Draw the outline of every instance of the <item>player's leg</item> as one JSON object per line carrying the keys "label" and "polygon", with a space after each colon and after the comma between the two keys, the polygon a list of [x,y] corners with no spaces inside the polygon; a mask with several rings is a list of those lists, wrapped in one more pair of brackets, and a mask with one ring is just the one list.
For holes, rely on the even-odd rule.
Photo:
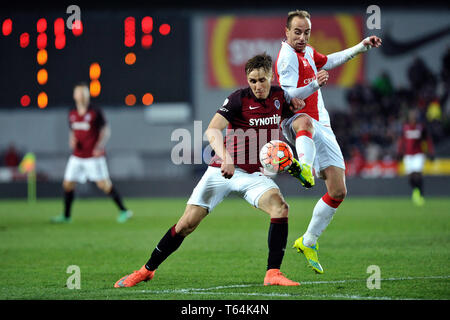
{"label": "player's leg", "polygon": [[132,212],[126,208],[123,202],[122,198],[120,194],[112,183],[110,179],[105,179],[97,181],[96,182],[97,187],[101,190],[107,195],[112,198],[112,199],[120,211],[117,220],[119,222],[124,222],[128,220],[128,219],[132,217]]}
{"label": "player's leg", "polygon": [[288,232],[288,216],[289,206],[285,201],[278,188],[272,188],[264,193],[260,198],[258,202],[258,208],[269,214],[271,219],[268,234],[268,246],[269,250],[266,275],[264,281],[264,285],[272,285],[295,286],[299,285],[299,283],[288,279],[282,274],[280,270],[287,242]]}
{"label": "player's leg", "polygon": [[425,156],[422,154],[416,154],[414,155],[406,155],[404,158],[404,162],[405,170],[408,175],[410,185],[412,189],[412,193],[411,197],[414,204],[418,206],[423,206],[425,202],[423,195],[423,182],[422,171],[424,166],[425,160]]}
{"label": "player's leg", "polygon": [[314,129],[313,119],[305,114],[297,114],[282,123],[283,133],[289,142],[295,146],[299,160],[294,159],[291,166],[288,171],[291,175],[299,179],[302,185],[306,188],[311,188],[315,183],[312,169],[316,153],[316,147],[313,139]]}
{"label": "player's leg", "polygon": [[143,281],[147,281],[152,279],[156,270],[162,262],[166,260],[173,252],[177,250],[187,235],[188,235],[194,231],[201,221],[208,213],[207,209],[199,206],[188,204],[183,215],[176,224],[169,229],[159,242],[153,251],[150,258],[140,269],[129,275],[123,277],[115,283],[114,287],[131,287]]}
{"label": "player's leg", "polygon": [[409,182],[412,189],[412,199],[414,204],[420,206],[424,205],[425,201],[423,195],[424,195],[423,190],[423,177],[421,172],[413,172],[409,174]]}
{"label": "player's leg", "polygon": [[230,179],[224,179],[221,175],[220,168],[209,167],[206,171],[202,178],[194,189],[185,209],[184,213],[177,223],[168,230],[153,251],[149,260],[137,271],[120,279],[113,287],[128,287],[133,286],[142,281],[146,281],[152,279],[156,270],[162,262],[180,246],[186,236],[193,232],[206,215],[213,210],[213,209],[230,191],[228,187]]}
{"label": "player's leg", "polygon": [[295,241],[294,246],[300,252],[304,254],[310,266],[315,272],[320,273],[324,272],[317,255],[319,247],[317,241],[322,233],[330,223],[338,207],[342,202],[346,195],[345,174],[345,170],[334,166],[331,166],[324,169],[321,173],[321,175],[325,180],[327,192],[316,204],[313,211],[312,217],[308,226],[307,230],[304,235]]}
{"label": "player's leg", "polygon": [[64,210],[62,214],[58,216],[50,218],[53,223],[67,223],[71,222],[72,205],[74,200],[75,190],[77,180],[78,181],[82,182],[85,178],[81,163],[78,158],[71,156],[68,161],[66,167],[63,181],[62,185],[63,191],[63,204]]}
{"label": "player's leg", "polygon": [[105,157],[94,157],[86,160],[86,171],[88,179],[95,182],[98,188],[103,191],[106,195],[110,196],[116,205],[119,210],[119,213],[117,217],[117,220],[120,224],[126,221],[134,214],[124,206],[123,201],[121,196],[112,183],[109,176],[109,173]]}

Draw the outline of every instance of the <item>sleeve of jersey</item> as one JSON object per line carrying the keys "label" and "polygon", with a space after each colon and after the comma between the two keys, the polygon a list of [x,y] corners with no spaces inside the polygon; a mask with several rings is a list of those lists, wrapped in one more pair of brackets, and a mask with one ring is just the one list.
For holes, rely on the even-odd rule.
{"label": "sleeve of jersey", "polygon": [[241,109],[241,104],[240,93],[241,92],[237,91],[225,99],[225,100],[222,106],[216,113],[220,114],[230,122],[232,122],[236,115]]}
{"label": "sleeve of jersey", "polygon": [[298,79],[299,78],[298,69],[296,71],[296,68],[290,63],[288,58],[286,57],[287,58],[282,58],[277,61],[277,66],[278,78],[280,86],[285,87],[297,87]]}
{"label": "sleeve of jersey", "polygon": [[314,49],[313,50],[314,54],[313,58],[316,65],[316,68],[319,69],[323,67],[327,62],[328,61],[328,57],[327,56],[322,54],[318,52]]}
{"label": "sleeve of jersey", "polygon": [[98,128],[101,128],[106,125],[106,120],[105,118],[102,110],[98,109],[97,112],[96,125],[97,123]]}

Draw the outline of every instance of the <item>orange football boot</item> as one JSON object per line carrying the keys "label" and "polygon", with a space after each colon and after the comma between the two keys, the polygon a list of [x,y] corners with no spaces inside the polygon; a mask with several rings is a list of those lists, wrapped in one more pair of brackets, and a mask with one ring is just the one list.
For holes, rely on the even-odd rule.
{"label": "orange football boot", "polygon": [[300,284],[299,282],[295,282],[285,277],[282,272],[278,269],[268,269],[266,273],[264,280],[264,284],[265,286],[270,285],[293,286],[299,286]]}
{"label": "orange football boot", "polygon": [[131,274],[127,275],[123,277],[115,283],[114,287],[118,288],[123,287],[130,287],[134,286],[143,281],[148,281],[152,279],[154,275],[156,270],[152,271],[147,270],[144,264],[139,270],[135,271]]}

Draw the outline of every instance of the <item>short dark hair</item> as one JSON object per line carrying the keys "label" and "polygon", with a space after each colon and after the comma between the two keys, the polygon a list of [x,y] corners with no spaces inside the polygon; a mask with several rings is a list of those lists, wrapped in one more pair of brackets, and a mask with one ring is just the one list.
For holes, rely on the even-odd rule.
{"label": "short dark hair", "polygon": [[296,10],[288,13],[286,24],[287,29],[290,29],[291,27],[291,23],[294,17],[306,18],[310,19],[310,15],[307,11],[303,10]]}
{"label": "short dark hair", "polygon": [[78,82],[77,82],[74,87],[74,88],[79,87],[85,87],[89,88],[89,86],[86,82],[82,81]]}
{"label": "short dark hair", "polygon": [[255,69],[258,69],[262,67],[267,72],[271,72],[272,70],[272,60],[271,56],[265,53],[261,54],[255,56],[248,60],[245,66],[245,70],[246,74],[247,75]]}

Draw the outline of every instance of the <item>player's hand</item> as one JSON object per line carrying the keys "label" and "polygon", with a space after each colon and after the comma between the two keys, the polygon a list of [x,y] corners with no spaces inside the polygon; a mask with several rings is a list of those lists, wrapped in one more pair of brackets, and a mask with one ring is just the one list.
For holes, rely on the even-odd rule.
{"label": "player's hand", "polygon": [[221,172],[223,177],[227,179],[229,179],[233,176],[235,171],[235,167],[234,164],[227,164],[223,162],[221,166]]}
{"label": "player's hand", "polygon": [[72,137],[70,137],[69,140],[69,146],[72,150],[75,149],[77,142],[76,138]]}
{"label": "player's hand", "polygon": [[304,108],[306,104],[305,104],[304,100],[297,98],[293,97],[291,100],[290,110],[294,113]]}
{"label": "player's hand", "polygon": [[104,155],[104,148],[99,147],[95,147],[93,150],[93,157],[99,157]]}
{"label": "player's hand", "polygon": [[320,87],[321,87],[326,84],[329,78],[329,75],[327,71],[325,70],[319,70],[317,74],[317,81]]}
{"label": "player's hand", "polygon": [[368,37],[362,41],[363,45],[366,46],[376,47],[377,48],[381,46],[382,42],[381,38],[378,37],[373,35]]}

